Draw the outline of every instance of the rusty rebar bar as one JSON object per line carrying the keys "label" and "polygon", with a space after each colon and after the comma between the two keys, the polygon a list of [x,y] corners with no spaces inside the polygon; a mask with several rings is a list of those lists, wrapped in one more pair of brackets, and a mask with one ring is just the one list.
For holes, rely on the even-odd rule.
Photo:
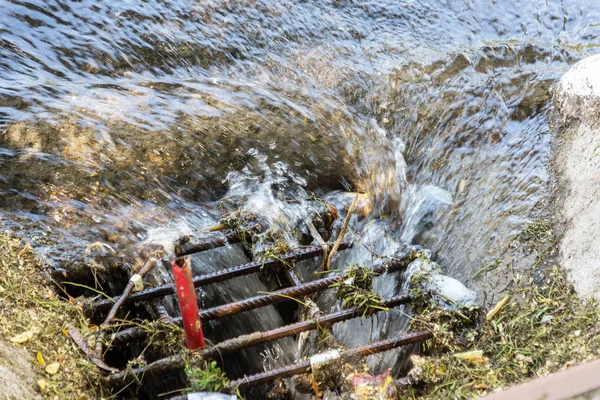
{"label": "rusty rebar bar", "polygon": [[[264,268],[269,269],[275,268],[290,262],[305,260],[322,254],[322,246],[310,246],[312,247],[298,248],[293,250],[276,258],[268,258],[263,261],[256,261],[213,272],[193,278],[194,286],[198,287],[250,274],[258,271]],[[143,301],[159,297],[175,294],[175,286],[171,283],[140,291],[124,299],[123,304]],[[115,303],[120,301],[121,297],[115,297],[111,299],[100,299],[83,306],[87,316],[107,309]],[[344,242],[340,245],[340,249],[346,249],[352,247],[352,242]]]}
{"label": "rusty rebar bar", "polygon": [[184,368],[186,363],[182,355],[178,354],[173,356],[157,360],[143,367],[123,370],[117,373],[99,378],[106,384],[109,386],[116,386],[120,383],[127,383],[128,378],[141,376],[146,374],[150,374],[152,375],[174,370]]}
{"label": "rusty rebar bar", "polygon": [[[268,331],[257,332],[224,341],[214,346],[202,348],[194,353],[203,359],[210,359],[217,355],[223,355],[248,347],[295,335],[302,332],[316,329],[321,327],[330,326],[336,323],[360,316],[360,311],[357,307],[328,314],[323,316],[273,329]],[[184,364],[183,359],[179,354],[178,355],[158,360],[146,366],[123,371],[116,374],[111,375],[106,378],[110,383],[115,383],[132,376],[138,376],[146,373],[150,373],[154,374],[175,369],[182,368]],[[388,299],[384,300],[382,305],[389,308],[406,303],[410,300],[410,296],[395,296]]]}
{"label": "rusty rebar bar", "polygon": [[[339,277],[337,274],[330,277],[324,278],[304,284],[283,289],[271,293],[256,296],[236,302],[210,308],[200,311],[200,319],[203,321],[213,320],[251,310],[278,303],[283,301],[313,293],[324,289],[336,282]],[[135,327],[130,329],[122,330],[114,335],[112,343],[113,345],[131,341],[145,336],[147,330],[141,327]],[[178,325],[181,324],[181,317],[173,318],[173,323]]]}
{"label": "rusty rebar bar", "polygon": [[[236,302],[210,308],[200,312],[202,320],[213,320],[251,310],[280,302],[292,298],[303,296],[317,292],[327,288],[337,281],[341,277],[345,276],[345,273],[338,273],[330,276],[296,286],[286,288],[270,293],[256,296]],[[372,268],[374,273],[379,274],[388,271],[394,272],[404,267],[408,264],[400,260],[377,265]]]}
{"label": "rusty rebar bar", "polygon": [[165,306],[161,304],[158,300],[156,300],[152,302],[152,307],[159,318],[170,323],[172,323],[172,318],[169,313]]}
{"label": "rusty rebar bar", "polygon": [[301,278],[296,271],[292,268],[285,268],[285,274],[291,286],[298,286],[302,284],[303,282]]}
{"label": "rusty rebar bar", "polygon": [[[219,354],[227,354],[247,347],[272,341],[285,337],[296,335],[302,332],[328,327],[336,323],[361,316],[361,310],[357,308],[352,308],[287,325],[267,331],[253,333],[226,340],[213,346],[201,349],[197,354],[203,358],[211,358]],[[395,296],[382,301],[382,306],[389,308],[408,303],[412,297],[409,296]],[[385,310],[376,310],[377,313]]]}
{"label": "rusty rebar bar", "polygon": [[[287,288],[281,289],[271,293],[256,296],[236,302],[214,307],[200,311],[200,317],[202,321],[213,320],[251,310],[278,303],[289,299],[303,296],[323,290],[327,288],[346,274],[344,273],[337,273],[327,277]],[[373,270],[377,275],[387,271],[393,272],[405,267],[414,260],[415,256],[413,253],[401,259],[395,259],[388,262],[379,264],[372,267]],[[144,337],[146,334],[146,329],[139,327],[135,327],[118,332],[113,337],[113,344],[115,345]],[[181,324],[181,318],[173,318],[173,322],[177,324]]]}
{"label": "rusty rebar bar", "polygon": [[[177,241],[174,246],[174,251],[176,256],[179,257],[205,251],[211,249],[221,247],[227,244],[232,244],[239,243],[241,240],[240,235],[234,231],[230,231],[219,236],[211,238],[206,238],[196,241],[188,236],[184,236]],[[253,224],[246,230],[259,232],[262,227],[258,224]]]}
{"label": "rusty rebar bar", "polygon": [[[414,343],[422,342],[433,337],[432,333],[428,331],[418,331],[420,332],[411,333],[380,341],[366,345],[356,347],[343,351],[340,358],[332,360],[336,362],[343,361],[356,356],[366,356],[378,353],[402,346]],[[278,378],[288,377],[311,371],[311,364],[309,359],[300,363],[253,375],[248,377],[241,378],[230,383],[231,387],[244,388],[242,387],[253,386],[270,382]]]}

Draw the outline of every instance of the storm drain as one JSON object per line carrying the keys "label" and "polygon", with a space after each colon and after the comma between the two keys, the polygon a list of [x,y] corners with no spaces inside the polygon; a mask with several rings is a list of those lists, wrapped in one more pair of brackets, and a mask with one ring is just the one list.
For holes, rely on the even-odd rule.
{"label": "storm drain", "polygon": [[[69,334],[77,345],[104,374],[104,384],[119,391],[123,388],[141,386],[147,377],[165,377],[186,367],[190,355],[183,350],[138,366],[126,359],[119,362],[120,366],[111,365],[111,361],[103,356],[111,350],[129,346],[144,347],[153,326],[181,326],[182,318],[169,315],[165,308],[159,305],[158,300],[177,293],[173,283],[145,289],[142,285],[144,276],[161,262],[158,257],[150,257],[142,268],[129,281],[121,296],[110,298],[95,298],[86,300],[84,310],[87,316],[107,315],[98,330],[94,346],[84,339],[78,331],[71,327]],[[212,273],[193,277],[193,286],[197,288],[207,285],[215,285],[233,278],[254,274],[260,271],[283,271],[286,282],[281,289],[234,302],[200,310],[199,317],[203,324],[209,321],[227,322],[226,317],[291,300],[303,301],[307,296],[322,292],[336,283],[348,278],[349,271],[331,271],[320,278],[304,282],[292,266],[297,262],[304,260],[319,260],[319,256],[327,256],[327,250],[335,246],[341,251],[352,247],[353,243],[345,240],[337,243],[325,243],[315,246],[300,246],[284,254],[219,270]],[[250,387],[267,384],[277,379],[310,372],[327,364],[366,356],[429,339],[432,335],[428,330],[405,334],[353,348],[337,348],[279,368],[238,378],[230,382],[230,387],[244,391]],[[244,349],[302,333],[330,326],[338,322],[360,317],[363,312],[358,306],[327,314],[313,313],[314,317],[269,330],[259,331],[208,345],[193,351],[195,360],[209,360],[221,358]],[[192,239],[186,238],[175,243],[175,254],[178,259],[197,253],[239,242],[241,237],[234,231],[225,231],[219,238]],[[118,330],[113,323],[118,313],[130,305],[140,306],[144,304],[154,307],[159,318],[144,324],[120,324]],[[403,270],[416,258],[417,254],[410,254],[398,259],[385,259],[371,267],[374,274],[391,273]],[[381,300],[381,310],[373,310],[379,313],[410,302],[410,294],[406,294]],[[186,380],[180,380],[178,389],[185,389]],[[126,322],[128,317],[126,313],[119,321]]]}

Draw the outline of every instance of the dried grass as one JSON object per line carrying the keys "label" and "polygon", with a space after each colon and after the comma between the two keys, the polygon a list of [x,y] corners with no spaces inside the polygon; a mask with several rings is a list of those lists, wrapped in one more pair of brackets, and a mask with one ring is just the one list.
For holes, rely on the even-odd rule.
{"label": "dried grass", "polygon": [[88,326],[80,305],[71,298],[67,300],[60,298],[43,276],[44,266],[36,257],[30,246],[17,239],[0,233],[0,331],[3,337],[12,341],[14,345],[24,348],[31,356],[37,376],[38,385],[36,389],[44,398],[77,399],[93,399],[107,396],[98,385],[98,376],[97,367],[79,350],[66,333],[66,328],[73,325],[87,337],[93,335],[93,328]]}

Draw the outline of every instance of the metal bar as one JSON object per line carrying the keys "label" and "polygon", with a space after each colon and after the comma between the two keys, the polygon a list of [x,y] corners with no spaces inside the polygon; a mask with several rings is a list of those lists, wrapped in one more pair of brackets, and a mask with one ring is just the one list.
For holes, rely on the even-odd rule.
{"label": "metal bar", "polygon": [[170,322],[172,322],[172,318],[169,314],[165,306],[163,305],[158,301],[154,301],[152,305],[152,306],[159,317],[165,321]]}
{"label": "metal bar", "polygon": [[237,234],[229,232],[219,237],[200,240],[196,242],[180,240],[174,245],[174,252],[177,257],[180,257],[224,246],[227,244],[235,244],[240,242],[241,240]]}
{"label": "metal bar", "polygon": [[158,360],[143,367],[128,369],[100,378],[105,383],[110,386],[115,386],[121,383],[125,384],[127,379],[134,376],[141,376],[145,374],[157,374],[177,369],[181,369],[185,367],[185,359],[180,355],[179,354]]}
{"label": "metal bar", "polygon": [[[297,297],[302,296],[322,290],[336,282],[339,277],[338,274],[330,277],[307,283],[299,286],[295,286],[279,290],[269,294],[259,295],[236,302],[214,307],[200,311],[200,315],[201,321],[206,321],[213,320],[251,310],[278,303],[287,300],[291,297]],[[146,330],[141,327],[135,327],[118,332],[113,337],[112,343],[113,345],[141,338],[146,335]],[[181,325],[181,317],[173,318],[173,323]]]}
{"label": "metal bar", "polygon": [[366,345],[353,348],[344,353],[344,357],[351,358],[358,355],[363,356],[368,356],[409,344],[422,342],[429,339],[433,338],[433,335],[430,331],[425,330],[398,336]]}
{"label": "metal bar", "polygon": [[205,342],[199,313],[198,302],[195,289],[192,278],[191,263],[190,257],[174,258],[171,263],[172,270],[177,292],[177,297],[185,335],[186,347],[190,350],[194,350],[205,346]]}
{"label": "metal bar", "polygon": [[[197,354],[203,358],[211,358],[219,354],[225,354],[255,345],[276,340],[285,337],[296,335],[302,332],[330,326],[335,323],[358,317],[361,311],[357,308],[353,308],[332,313],[316,318],[303,321],[266,331],[253,333],[226,340],[213,346],[201,349]],[[389,308],[408,303],[412,297],[409,296],[396,296],[383,301],[382,305]],[[376,310],[378,312],[383,310]]]}
{"label": "metal bar", "polygon": [[289,282],[292,286],[298,286],[302,284],[303,282],[301,278],[295,270],[291,268],[285,268],[285,274]]}
{"label": "metal bar", "polygon": [[[196,253],[223,246],[227,244],[233,244],[241,242],[240,235],[236,232],[231,231],[219,237],[193,241],[191,237],[185,236],[181,238],[175,243],[174,248],[175,255],[179,257]],[[262,227],[258,224],[254,224],[247,229],[249,231],[260,231]]]}
{"label": "metal bar", "polygon": [[[214,307],[200,311],[200,317],[202,321],[212,320],[259,308],[293,298],[300,297],[326,289],[341,277],[346,275],[342,273],[338,273],[330,276],[296,286],[286,288],[267,294],[256,296],[236,302]],[[415,255],[411,254],[402,259],[396,259],[389,262],[376,265],[372,267],[373,271],[378,274],[388,271],[394,272],[406,266],[415,259]],[[146,336],[146,330],[141,327],[135,327],[118,332],[113,337],[112,344],[117,344],[126,342]],[[173,323],[181,324],[181,318],[174,318]]]}
{"label": "metal bar", "polygon": [[[343,352],[340,359],[331,360],[338,362],[356,356],[366,356],[410,344],[424,341],[433,337],[432,333],[428,331],[418,331],[420,332],[411,333],[384,340],[363,346],[354,347]],[[302,373],[311,371],[310,359],[300,363],[284,367],[258,374],[236,380],[230,383],[231,387],[244,388],[242,387],[253,386],[270,382],[278,378],[288,377]]]}
{"label": "metal bar", "polygon": [[[269,269],[280,266],[288,262],[305,260],[322,254],[322,250],[321,246],[311,246],[311,247],[295,249],[277,258],[269,258],[263,261],[256,261],[198,276],[193,279],[194,286],[198,287],[253,273],[265,268]],[[175,294],[175,286],[171,283],[140,291],[132,294],[123,301],[123,304],[142,301],[173,294]],[[84,308],[86,315],[92,315],[96,312],[102,311],[109,308],[115,303],[120,301],[121,296],[110,299],[99,299],[92,303],[88,303]],[[339,249],[346,249],[353,246],[351,242],[343,242]]]}
{"label": "metal bar", "polygon": [[261,384],[270,382],[278,378],[290,377],[299,374],[311,372],[311,363],[309,359],[302,362],[263,373],[249,376],[231,382],[231,387],[242,388],[248,386],[255,386]]}
{"label": "metal bar", "polygon": [[[288,325],[268,331],[257,332],[227,340],[211,347],[206,347],[195,352],[199,358],[209,359],[217,355],[223,355],[251,346],[298,334],[298,333],[315,329],[319,327],[329,326],[335,323],[353,318],[360,315],[360,309],[354,308],[333,313],[317,318]],[[125,370],[107,377],[108,381],[114,383],[125,379],[131,376],[137,376],[147,373],[158,373],[183,367],[184,363],[180,355],[158,360],[146,366],[129,370]],[[411,298],[408,296],[395,296],[384,301],[383,305],[387,307],[394,307],[398,305],[407,303]]]}
{"label": "metal bar", "polygon": [[[292,298],[303,296],[320,291],[329,287],[341,277],[346,276],[342,272],[328,277],[305,283],[300,285],[279,290],[272,293],[256,296],[236,302],[203,310],[200,313],[202,320],[208,320],[219,319],[226,316],[232,315],[262,307],[276,303]],[[374,272],[379,274],[388,271],[396,271],[408,264],[399,260],[377,265],[372,268]]]}

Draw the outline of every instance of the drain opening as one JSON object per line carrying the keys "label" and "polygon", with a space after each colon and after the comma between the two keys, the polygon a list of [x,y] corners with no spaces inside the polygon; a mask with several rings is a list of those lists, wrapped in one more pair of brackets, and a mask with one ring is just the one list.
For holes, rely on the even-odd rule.
{"label": "drain opening", "polygon": [[[213,361],[227,374],[230,388],[244,392],[276,380],[316,370],[314,360],[322,356],[315,355],[308,359],[263,372],[251,367],[243,353],[251,349],[266,349],[266,344],[286,338],[295,337],[304,332],[330,328],[335,323],[361,317],[366,312],[358,305],[326,314],[320,312],[310,297],[352,279],[351,270],[327,271],[314,279],[305,282],[293,268],[295,263],[306,260],[325,265],[327,255],[332,248],[342,252],[354,246],[350,241],[325,242],[310,221],[306,229],[313,238],[318,236],[320,245],[297,246],[282,254],[272,254],[264,259],[249,262],[193,277],[192,284],[198,292],[211,287],[216,290],[230,282],[245,277],[257,275],[278,281],[280,288],[232,302],[201,308],[198,314],[208,342],[206,346],[192,352],[183,348],[182,316],[171,315],[162,302],[169,299],[174,304],[176,289],[173,282],[146,288],[142,285],[145,275],[163,263],[160,252],[150,255],[144,266],[130,277],[121,295],[110,297],[91,296],[84,300],[84,313],[100,327],[94,337],[83,338],[76,330],[70,329],[69,333],[75,342],[104,373],[103,384],[117,392],[141,398],[163,398],[177,395],[187,388],[188,381],[185,370],[191,366]],[[230,246],[246,240],[245,235],[261,232],[260,224],[251,224],[241,234],[239,230],[226,230],[217,237],[183,237],[175,243],[175,265],[183,266],[190,255]],[[429,331],[418,331],[356,347],[342,349],[335,357],[323,358],[319,366],[366,356],[430,339],[432,335]],[[283,318],[284,325],[274,329],[251,332],[234,336],[229,325],[230,317],[250,312],[272,305]],[[412,252],[404,257],[380,262],[370,268],[372,274],[394,273],[403,270],[418,256]],[[382,300],[379,307],[372,313],[383,313],[396,306],[409,303],[411,296],[406,294]],[[311,304],[312,315],[302,320],[297,319],[306,309],[307,302]],[[210,338],[224,338],[216,342]],[[340,239],[345,235],[342,228]]]}

